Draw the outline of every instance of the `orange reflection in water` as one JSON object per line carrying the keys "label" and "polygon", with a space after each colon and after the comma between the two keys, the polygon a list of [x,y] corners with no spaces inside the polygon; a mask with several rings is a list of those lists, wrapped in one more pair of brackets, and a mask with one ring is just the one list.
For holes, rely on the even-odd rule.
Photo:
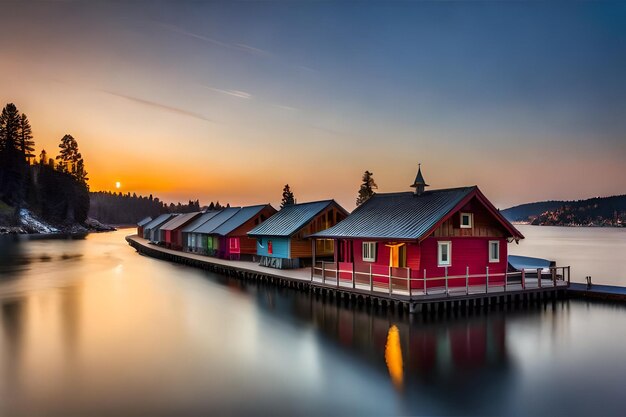
{"label": "orange reflection in water", "polygon": [[385,350],[385,359],[391,379],[396,389],[401,390],[403,387],[403,362],[399,331],[397,325],[393,325],[389,328]]}

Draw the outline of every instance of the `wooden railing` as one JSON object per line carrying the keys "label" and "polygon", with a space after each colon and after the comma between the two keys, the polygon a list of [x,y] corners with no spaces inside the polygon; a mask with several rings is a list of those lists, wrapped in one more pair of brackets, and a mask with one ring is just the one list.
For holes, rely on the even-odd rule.
{"label": "wooden railing", "polygon": [[517,291],[547,287],[569,286],[570,280],[570,266],[511,272],[490,273],[488,266],[482,273],[470,273],[470,268],[466,266],[466,272],[462,275],[449,275],[447,266],[443,276],[433,277],[428,277],[425,270],[416,270],[409,268],[399,268],[370,264],[357,270],[353,263],[317,261],[313,266],[311,272],[311,281],[339,287],[366,290],[373,292],[385,292],[390,295],[417,296],[438,295],[453,296],[497,292]]}

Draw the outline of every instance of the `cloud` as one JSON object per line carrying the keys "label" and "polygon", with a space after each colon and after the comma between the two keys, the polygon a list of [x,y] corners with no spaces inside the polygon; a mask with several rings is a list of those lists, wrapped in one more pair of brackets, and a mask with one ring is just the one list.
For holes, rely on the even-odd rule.
{"label": "cloud", "polygon": [[230,44],[202,35],[194,33],[175,25],[171,24],[164,23],[156,21],[153,21],[154,24],[160,27],[170,31],[174,33],[189,37],[223,47],[230,48],[231,46]]}
{"label": "cloud", "polygon": [[117,97],[140,104],[178,115],[182,115],[205,121],[214,123],[214,121],[200,114],[175,107],[144,99],[130,96],[105,90],[98,90],[101,92],[113,96]]}
{"label": "cloud", "polygon": [[243,91],[237,90],[226,90],[212,87],[208,86],[203,86],[206,88],[212,91],[238,98],[245,99],[251,99],[253,96],[249,93]]}
{"label": "cloud", "polygon": [[247,52],[247,53],[259,56],[271,56],[271,53],[265,50],[242,43],[231,43],[225,42],[206,36],[189,31],[179,26],[157,21],[152,21],[153,24],[174,33],[202,41],[225,48]]}
{"label": "cloud", "polygon": [[237,43],[233,46],[239,49],[250,53],[256,55],[265,56],[269,56],[272,54],[271,53],[265,50],[241,43]]}

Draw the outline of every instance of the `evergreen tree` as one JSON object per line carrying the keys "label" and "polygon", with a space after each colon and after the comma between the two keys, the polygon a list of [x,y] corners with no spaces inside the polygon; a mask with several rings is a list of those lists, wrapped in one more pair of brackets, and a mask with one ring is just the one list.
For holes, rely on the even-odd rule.
{"label": "evergreen tree", "polygon": [[356,201],[356,205],[359,206],[368,200],[374,193],[373,189],[377,189],[377,186],[373,178],[373,173],[366,170],[362,177],[362,183],[358,192],[358,196]]}
{"label": "evergreen tree", "polygon": [[59,145],[60,151],[56,158],[58,162],[57,163],[57,169],[62,172],[71,173],[72,171],[72,164],[76,162],[76,156],[78,153],[78,145],[75,139],[71,135],[67,134],[63,136]]}
{"label": "evergreen tree", "polygon": [[3,109],[0,115],[0,151],[5,152],[5,154],[9,154],[18,149],[18,137],[20,122],[20,118],[19,113],[14,103],[8,103]]}
{"label": "evergreen tree", "polygon": [[46,164],[48,160],[47,155],[47,151],[46,153],[45,149],[42,149],[42,152],[40,153],[39,160],[40,165],[44,165]]}
{"label": "evergreen tree", "polygon": [[290,188],[291,187],[287,184],[286,184],[283,189],[281,204],[281,208],[283,208],[289,205],[291,205],[295,204],[295,200],[294,195]]}
{"label": "evergreen tree", "polygon": [[17,214],[25,196],[26,185],[25,183],[26,173],[25,161],[19,150],[19,141],[18,137],[20,121],[19,113],[16,107],[13,103],[8,103],[2,110],[0,114],[0,199],[9,204],[15,207]]}
{"label": "evergreen tree", "polygon": [[61,142],[59,145],[60,153],[56,158],[59,162],[57,164],[57,169],[62,172],[69,173],[80,182],[86,185],[88,180],[87,173],[85,169],[84,162],[81,154],[78,150],[78,143],[71,135],[67,134],[61,139]]}
{"label": "evergreen tree", "polygon": [[21,114],[19,121],[18,132],[18,140],[19,148],[26,161],[30,164],[31,159],[35,157],[34,150],[35,143],[33,139],[32,129],[30,123],[26,114]]}

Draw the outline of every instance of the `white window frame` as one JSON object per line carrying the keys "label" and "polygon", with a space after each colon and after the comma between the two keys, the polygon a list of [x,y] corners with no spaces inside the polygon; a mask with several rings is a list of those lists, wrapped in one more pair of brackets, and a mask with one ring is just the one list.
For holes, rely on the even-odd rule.
{"label": "white window frame", "polygon": [[[460,213],[460,228],[465,229],[471,229],[473,226],[473,213],[467,213],[464,212]],[[464,225],[463,222],[464,215],[469,217],[469,223],[468,225]]]}
{"label": "white window frame", "polygon": [[[438,266],[441,267],[447,267],[451,266],[452,252],[452,242],[450,241],[439,241],[438,243],[437,252],[437,256]],[[447,246],[447,252],[448,258],[446,262],[443,262],[442,257],[442,248],[443,246]]]}
{"label": "white window frame", "polygon": [[363,261],[368,262],[375,262],[376,258],[377,244],[377,242],[362,242],[362,257]]}
{"label": "white window frame", "polygon": [[[496,240],[491,240],[490,239],[488,248],[489,256],[489,262],[492,263],[499,263],[500,261],[500,241]],[[497,258],[492,257],[492,247],[493,243],[497,245]]]}

